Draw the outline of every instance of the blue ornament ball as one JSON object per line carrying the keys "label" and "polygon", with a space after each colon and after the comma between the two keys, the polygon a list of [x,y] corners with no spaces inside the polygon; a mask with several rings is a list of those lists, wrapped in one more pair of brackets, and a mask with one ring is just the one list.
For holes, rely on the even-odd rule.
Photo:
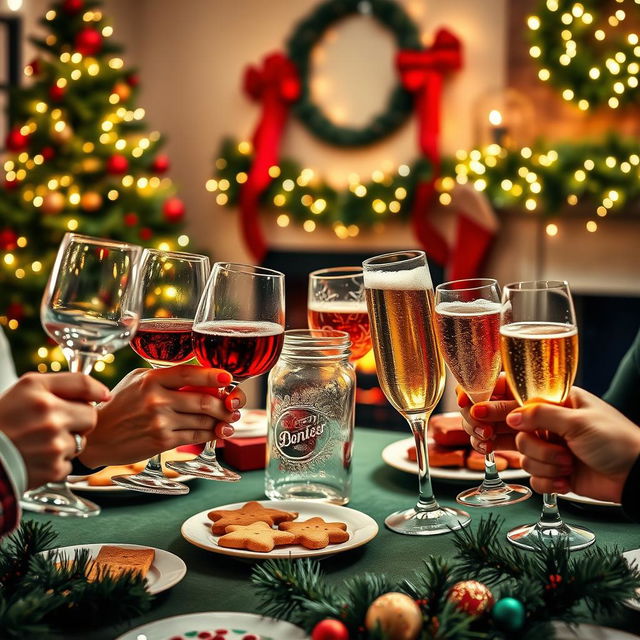
{"label": "blue ornament ball", "polygon": [[520,630],[524,626],[526,615],[525,607],[522,602],[512,597],[505,597],[496,602],[493,607],[491,614],[496,624],[500,629],[511,632]]}

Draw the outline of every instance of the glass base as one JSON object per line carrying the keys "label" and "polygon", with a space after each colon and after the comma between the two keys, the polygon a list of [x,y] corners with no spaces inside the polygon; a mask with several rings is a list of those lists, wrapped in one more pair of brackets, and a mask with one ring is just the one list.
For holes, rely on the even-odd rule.
{"label": "glass base", "polygon": [[466,490],[457,495],[456,501],[461,504],[474,507],[487,508],[511,505],[528,499],[532,494],[531,490],[527,487],[516,484],[507,484],[502,482],[495,487],[487,487],[484,483],[477,487]]}
{"label": "glass base", "polygon": [[240,480],[240,475],[228,469],[224,468],[215,461],[208,461],[199,457],[188,461],[166,461],[166,466],[182,474],[189,475],[211,480],[229,482],[234,482]]}
{"label": "glass base", "polygon": [[24,510],[52,515],[78,517],[90,517],[99,515],[101,510],[98,505],[73,493],[69,488],[63,485],[47,484],[41,487],[28,491],[21,497],[20,504]]}
{"label": "glass base", "polygon": [[349,497],[342,494],[333,487],[317,483],[311,483],[293,482],[288,484],[282,483],[277,485],[274,483],[268,483],[264,493],[270,500],[300,500],[322,502],[340,505],[346,505],[349,501]]}
{"label": "glass base", "polygon": [[595,542],[596,537],[594,533],[587,528],[563,523],[557,526],[549,526],[539,522],[534,524],[520,526],[508,532],[507,539],[514,545],[524,550],[536,551],[542,546],[556,543],[560,541],[568,546],[569,551],[574,551],[586,548]]}
{"label": "glass base", "polygon": [[155,474],[151,472],[144,471],[134,475],[125,475],[115,476],[111,479],[113,483],[123,488],[135,491],[155,494],[168,495],[184,495],[189,493],[190,489],[185,485],[181,483],[170,479],[161,474]]}
{"label": "glass base", "polygon": [[385,519],[385,525],[394,532],[406,535],[433,535],[449,533],[454,530],[460,529],[468,525],[472,521],[468,513],[456,508],[438,507],[432,510],[418,510],[414,508],[393,513]]}

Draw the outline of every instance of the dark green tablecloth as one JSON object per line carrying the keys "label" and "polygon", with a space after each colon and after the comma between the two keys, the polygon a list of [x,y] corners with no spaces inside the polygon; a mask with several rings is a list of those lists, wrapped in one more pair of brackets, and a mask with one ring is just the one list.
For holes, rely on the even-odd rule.
{"label": "dark green tablecloth", "polygon": [[[178,497],[131,495],[98,499],[104,510],[99,517],[86,520],[55,518],[54,523],[59,534],[59,545],[106,542],[143,544],[168,550],[180,556],[187,563],[188,573],[181,583],[158,597],[154,607],[147,615],[117,628],[105,626],[99,630],[68,637],[98,640],[115,638],[128,628],[153,620],[184,613],[215,610],[256,611],[249,578],[252,564],[216,554],[193,546],[181,538],[180,527],[186,519],[197,512],[223,504],[263,498],[263,471],[246,472],[239,483],[219,483],[203,480],[192,480],[190,495]],[[403,436],[398,433],[357,428],[355,442],[353,495],[350,506],[373,516],[380,526],[379,536],[363,547],[322,560],[322,564],[331,581],[338,585],[348,576],[365,571],[384,572],[397,579],[409,576],[427,554],[448,556],[454,551],[450,536],[414,537],[393,534],[383,526],[384,517],[394,510],[411,506],[416,500],[417,482],[413,476],[386,466],[381,458],[381,451],[388,444]],[[640,525],[629,524],[614,510],[598,511],[579,511],[562,502],[561,507],[567,521],[586,525],[596,532],[599,545],[617,545],[625,549],[640,548]],[[505,517],[504,531],[518,524],[536,521],[540,507],[540,496],[497,511]],[[640,614],[626,610],[618,619],[603,621],[610,625],[629,631],[640,630]],[[453,505],[461,486],[435,481],[436,495],[444,505]],[[475,525],[486,510],[470,509]],[[26,517],[41,519],[47,517],[29,513]]]}

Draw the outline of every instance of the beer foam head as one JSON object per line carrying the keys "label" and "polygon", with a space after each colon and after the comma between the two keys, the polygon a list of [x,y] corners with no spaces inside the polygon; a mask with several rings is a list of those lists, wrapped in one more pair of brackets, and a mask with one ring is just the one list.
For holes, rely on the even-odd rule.
{"label": "beer foam head", "polygon": [[472,301],[450,301],[437,303],[436,312],[445,315],[463,315],[467,316],[495,314],[499,313],[501,309],[500,303],[484,299],[479,299]]}
{"label": "beer foam head", "polygon": [[364,271],[364,281],[365,287],[369,289],[398,290],[432,290],[433,286],[428,267],[424,265],[409,270],[393,271],[384,270]]}

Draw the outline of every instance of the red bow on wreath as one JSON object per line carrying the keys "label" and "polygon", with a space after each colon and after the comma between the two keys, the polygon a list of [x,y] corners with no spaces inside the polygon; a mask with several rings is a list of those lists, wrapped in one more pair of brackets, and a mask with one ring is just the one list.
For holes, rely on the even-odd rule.
{"label": "red bow on wreath", "polygon": [[297,100],[300,94],[300,84],[295,66],[284,54],[277,52],[265,57],[262,67],[251,66],[245,71],[244,84],[245,91],[253,100],[261,102],[262,106],[261,118],[254,132],[252,140],[254,149],[253,163],[248,173],[248,177],[241,190],[239,204],[243,236],[250,251],[259,262],[263,259],[267,250],[266,243],[259,226],[259,199],[261,194],[270,183],[269,168],[278,164],[280,142],[291,104]]}

